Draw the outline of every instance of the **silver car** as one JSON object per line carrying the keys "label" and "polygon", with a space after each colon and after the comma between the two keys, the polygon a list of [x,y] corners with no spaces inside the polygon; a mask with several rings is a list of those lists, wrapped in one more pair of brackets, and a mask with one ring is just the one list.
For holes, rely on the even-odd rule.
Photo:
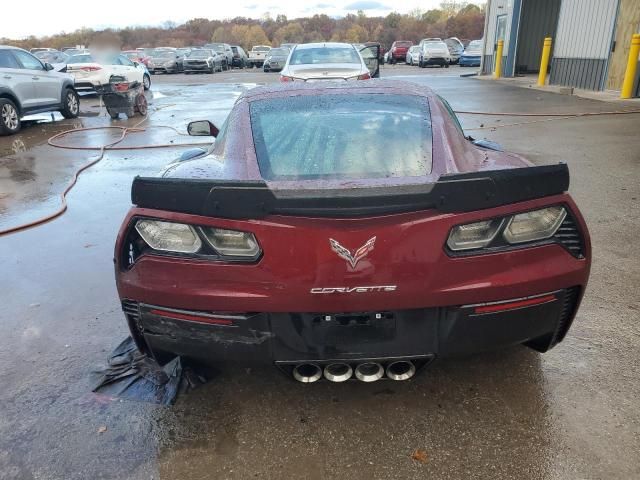
{"label": "silver car", "polygon": [[359,50],[351,44],[343,43],[313,43],[296,45],[289,56],[281,74],[281,82],[296,81],[349,80],[363,80],[379,76],[379,45],[365,46]]}
{"label": "silver car", "polygon": [[417,65],[419,61],[421,47],[418,45],[412,45],[408,50],[406,56],[406,64],[411,65]]}
{"label": "silver car", "polygon": [[217,71],[222,71],[223,67],[224,57],[209,49],[193,49],[189,55],[184,58],[183,65],[185,74],[193,72],[202,72],[213,73]]}
{"label": "silver car", "polygon": [[80,101],[77,93],[74,88],[74,79],[69,75],[53,71],[52,65],[48,63],[43,63],[36,57],[25,50],[9,46],[0,46],[0,135],[10,135],[19,131],[22,117],[27,115],[45,112],[58,111],[66,118],[77,118],[80,108]]}

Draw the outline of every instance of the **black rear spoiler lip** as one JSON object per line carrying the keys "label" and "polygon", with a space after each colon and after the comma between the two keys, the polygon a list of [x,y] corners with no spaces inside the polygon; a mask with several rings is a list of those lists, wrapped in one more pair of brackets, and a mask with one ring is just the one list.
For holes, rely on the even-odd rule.
{"label": "black rear spoiler lip", "polygon": [[347,217],[370,216],[435,209],[443,213],[460,213],[491,208],[563,193],[569,189],[569,172],[566,164],[540,166],[442,175],[436,183],[347,189],[295,190],[271,190],[264,181],[250,181],[140,177],[135,178],[132,185],[132,203],[138,207],[230,219],[260,219],[270,215],[281,215],[315,217]]}

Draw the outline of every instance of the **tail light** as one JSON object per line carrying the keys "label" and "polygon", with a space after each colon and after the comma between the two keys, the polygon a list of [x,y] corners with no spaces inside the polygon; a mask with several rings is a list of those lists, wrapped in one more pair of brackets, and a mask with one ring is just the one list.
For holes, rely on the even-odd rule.
{"label": "tail light", "polygon": [[96,66],[85,66],[87,67],[82,67],[79,69],[86,72],[90,72],[102,70],[102,67]]}
{"label": "tail light", "polygon": [[[188,255],[203,258],[217,259],[236,262],[253,262],[258,260],[262,253],[261,247],[253,233],[211,227],[191,225],[147,218],[137,219],[135,226],[135,230],[144,243],[127,247],[126,255],[130,255],[125,264],[131,266],[135,261],[136,257],[145,250],[145,244],[158,255],[162,253]],[[139,253],[133,252],[132,248]]]}
{"label": "tail light", "polygon": [[294,80],[294,78],[292,77],[282,75],[280,78],[280,81],[283,82],[293,82]]}
{"label": "tail light", "polygon": [[371,79],[371,77],[370,73],[366,73],[361,75],[357,76],[358,80],[364,80]]}

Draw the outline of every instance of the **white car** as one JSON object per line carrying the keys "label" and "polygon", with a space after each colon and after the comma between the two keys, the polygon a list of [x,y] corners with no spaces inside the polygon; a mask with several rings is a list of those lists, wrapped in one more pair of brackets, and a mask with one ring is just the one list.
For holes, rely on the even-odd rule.
{"label": "white car", "polygon": [[426,41],[422,42],[418,64],[422,69],[428,65],[437,65],[448,68],[451,61],[451,57],[446,43],[441,40],[435,40],[433,41]]}
{"label": "white car", "polygon": [[281,72],[281,81],[285,82],[294,81],[353,80],[363,80],[379,76],[379,46],[366,46],[359,50],[351,44],[328,42],[324,43],[313,43],[296,45],[290,54],[284,67]]}
{"label": "white car", "polygon": [[106,55],[94,58],[93,54],[82,54],[73,56],[68,61],[66,71],[74,77],[75,81],[75,89],[78,91],[94,91],[96,86],[108,84],[112,75],[125,77],[128,82],[132,82],[137,81],[143,84],[146,91],[151,87],[151,78],[145,66],[136,62],[132,61],[123,55]]}
{"label": "white car", "polygon": [[420,53],[420,46],[416,45],[412,45],[408,50],[406,56],[406,64],[413,65],[417,65],[419,61]]}

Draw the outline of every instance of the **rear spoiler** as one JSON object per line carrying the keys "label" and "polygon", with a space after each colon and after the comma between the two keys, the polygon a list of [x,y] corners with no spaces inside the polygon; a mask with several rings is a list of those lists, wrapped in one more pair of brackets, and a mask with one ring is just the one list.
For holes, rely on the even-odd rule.
{"label": "rear spoiler", "polygon": [[343,189],[293,190],[271,190],[264,181],[249,181],[136,177],[132,186],[132,203],[139,207],[231,219],[257,219],[272,215],[283,215],[317,217],[347,217],[389,214],[434,209],[444,213],[457,213],[485,209],[563,193],[569,189],[569,172],[566,164],[552,165],[443,175],[434,183],[427,184]]}

